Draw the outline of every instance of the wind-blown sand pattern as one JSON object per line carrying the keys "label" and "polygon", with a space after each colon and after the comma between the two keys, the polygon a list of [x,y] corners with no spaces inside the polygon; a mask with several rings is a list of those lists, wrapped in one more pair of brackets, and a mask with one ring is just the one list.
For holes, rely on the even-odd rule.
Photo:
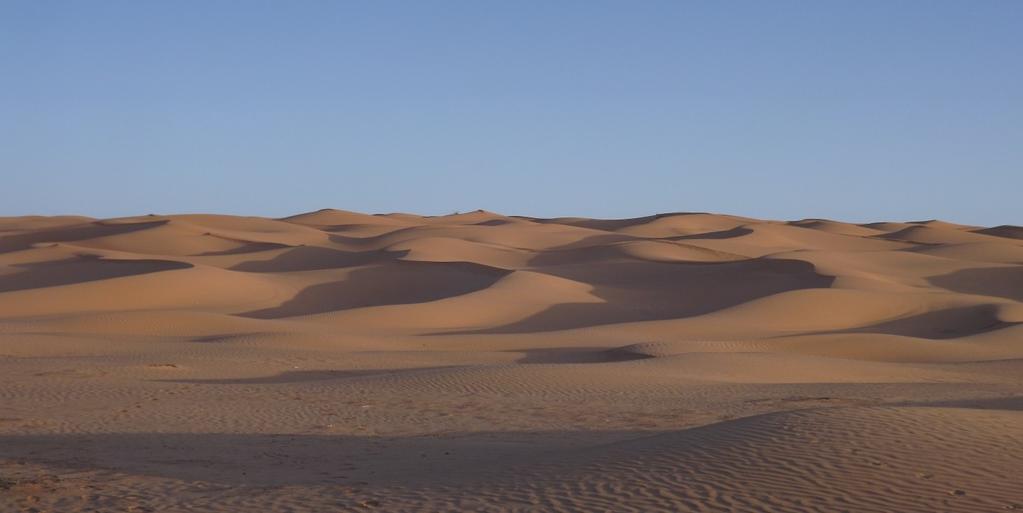
{"label": "wind-blown sand pattern", "polygon": [[667,214],[624,220],[510,217],[482,211],[439,217],[323,210],[281,219],[211,215],[148,216],[101,220],[73,216],[0,218],[0,511],[225,511],[742,512],[988,512],[1023,509],[1023,228],[1016,226],[976,227],[937,221],[852,224],[816,219],[782,222],[712,214]]}

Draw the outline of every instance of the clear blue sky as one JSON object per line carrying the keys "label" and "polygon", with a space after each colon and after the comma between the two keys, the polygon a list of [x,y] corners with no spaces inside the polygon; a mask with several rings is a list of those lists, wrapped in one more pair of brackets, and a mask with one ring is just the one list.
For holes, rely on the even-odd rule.
{"label": "clear blue sky", "polygon": [[202,211],[277,216],[327,207],[373,212],[406,211],[433,214],[480,208],[511,214],[623,217],[670,211],[711,211],[781,219],[820,217],[854,220],[941,218],[976,224],[1023,224],[1023,1],[576,1],[69,1],[7,0],[0,4],[0,215],[76,213],[98,216]]}

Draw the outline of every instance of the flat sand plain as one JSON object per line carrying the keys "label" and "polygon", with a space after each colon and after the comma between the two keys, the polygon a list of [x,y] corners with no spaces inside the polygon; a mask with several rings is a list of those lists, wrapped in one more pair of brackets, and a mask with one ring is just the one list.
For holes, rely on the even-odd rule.
{"label": "flat sand plain", "polygon": [[327,512],[331,511],[632,512],[988,512],[1023,509],[1023,227],[978,227],[935,221],[854,224],[818,219],[787,222],[698,213],[665,214],[625,220],[511,217],[483,211],[436,217],[323,210],[281,219],[216,215],[157,215],[101,220],[75,216],[0,218],[0,511],[48,512]]}

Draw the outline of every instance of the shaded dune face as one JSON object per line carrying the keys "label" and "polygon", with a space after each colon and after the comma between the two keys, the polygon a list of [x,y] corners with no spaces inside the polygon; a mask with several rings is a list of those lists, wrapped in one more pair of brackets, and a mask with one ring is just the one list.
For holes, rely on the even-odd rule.
{"label": "shaded dune face", "polygon": [[930,278],[931,283],[940,287],[957,292],[977,295],[999,297],[1017,301],[1023,301],[1023,265],[1010,267],[993,267],[965,269]]}
{"label": "shaded dune face", "polygon": [[15,264],[10,267],[24,270],[0,276],[0,292],[59,286],[89,281],[93,281],[169,270],[189,268],[193,265],[183,262],[144,259],[126,260],[104,259],[87,254],[59,260],[30,263]]}
{"label": "shaded dune face", "polygon": [[[355,252],[312,246],[305,246],[296,248],[287,248],[282,251],[273,251],[269,259],[258,259],[248,260],[231,267],[232,270],[251,272],[283,272],[352,267],[371,264],[387,260],[389,256],[378,251]],[[271,253],[270,250],[259,254]],[[254,253],[250,251],[245,253]]]}
{"label": "shaded dune face", "polygon": [[834,278],[817,274],[811,264],[802,261],[778,259],[750,259],[737,262],[707,263],[672,263],[625,261],[562,265],[542,268],[541,272],[562,278],[589,284],[593,287],[591,293],[602,301],[597,303],[559,304],[526,319],[482,331],[489,333],[514,333],[546,331],[614,323],[693,317],[762,297],[795,289],[828,287]]}
{"label": "shaded dune face", "polygon": [[247,317],[264,318],[288,317],[383,305],[423,303],[485,289],[510,272],[473,263],[413,262],[408,261],[358,267],[350,272],[342,280],[311,285],[301,290],[292,298],[278,306],[240,314]]}
{"label": "shaded dune face", "polygon": [[34,229],[28,223],[28,229],[24,231],[19,230],[19,223],[13,220],[6,223],[8,230],[0,239],[0,252],[4,252],[27,249],[38,243],[50,243],[82,241],[143,230],[166,224],[166,220],[128,224],[108,224],[101,222],[88,222],[50,228]]}

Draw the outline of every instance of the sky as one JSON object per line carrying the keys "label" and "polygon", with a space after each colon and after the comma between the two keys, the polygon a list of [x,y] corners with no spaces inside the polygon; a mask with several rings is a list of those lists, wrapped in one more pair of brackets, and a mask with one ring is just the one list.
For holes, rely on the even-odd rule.
{"label": "sky", "polygon": [[3,0],[0,11],[0,215],[73,214],[108,217],[156,213],[205,212],[281,216],[328,207],[376,213],[400,211],[435,215],[481,208],[511,215],[631,217],[663,212],[706,211],[775,219],[827,218],[852,221],[942,219],[980,225],[1023,224],[1023,7],[1019,0],[785,1],[385,1],[65,1]]}

